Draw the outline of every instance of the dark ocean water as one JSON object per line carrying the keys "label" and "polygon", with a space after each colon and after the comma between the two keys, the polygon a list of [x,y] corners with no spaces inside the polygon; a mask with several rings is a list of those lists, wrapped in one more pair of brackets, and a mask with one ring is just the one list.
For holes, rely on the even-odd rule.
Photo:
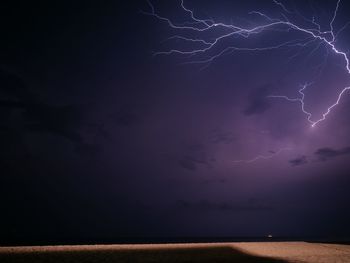
{"label": "dark ocean water", "polygon": [[81,238],[77,239],[73,238],[61,238],[57,239],[45,238],[26,238],[1,240],[0,236],[0,246],[22,246],[45,245],[69,245],[112,244],[152,244],[175,243],[206,243],[229,242],[272,242],[295,241],[300,241],[318,243],[350,244],[350,238],[344,237],[268,237],[127,237],[105,238]]}

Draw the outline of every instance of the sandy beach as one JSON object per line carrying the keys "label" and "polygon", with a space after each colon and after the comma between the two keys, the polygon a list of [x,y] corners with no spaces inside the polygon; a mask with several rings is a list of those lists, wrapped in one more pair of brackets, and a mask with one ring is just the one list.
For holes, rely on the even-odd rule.
{"label": "sandy beach", "polygon": [[0,247],[0,262],[4,263],[31,262],[155,262],[244,262],[277,262],[290,262],[325,263],[337,262],[341,263],[350,262],[350,245],[326,244],[302,242],[237,242],[235,243],[210,243],[166,244],[128,245],[87,245],[63,246]]}

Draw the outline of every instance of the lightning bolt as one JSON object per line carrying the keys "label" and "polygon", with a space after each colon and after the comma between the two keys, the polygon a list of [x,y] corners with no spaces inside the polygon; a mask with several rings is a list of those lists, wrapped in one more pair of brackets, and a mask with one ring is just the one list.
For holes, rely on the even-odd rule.
{"label": "lightning bolt", "polygon": [[291,150],[291,148],[282,148],[277,151],[267,155],[259,155],[251,159],[235,160],[232,162],[236,164],[242,163],[246,163],[247,164],[255,162],[262,159],[263,160],[271,159],[277,155],[279,155],[283,152],[287,150]]}
{"label": "lightning bolt", "polygon": [[[181,0],[180,6],[184,13],[188,15],[189,21],[182,23],[176,23],[172,19],[159,15],[150,1],[148,1],[151,11],[143,13],[154,17],[168,24],[170,28],[177,30],[182,34],[171,37],[167,40],[177,40],[182,41],[188,44],[192,44],[192,48],[187,49],[178,49],[176,48],[165,51],[156,52],[154,55],[167,55],[176,54],[189,57],[194,59],[184,63],[187,64],[203,64],[205,67],[218,58],[236,51],[246,51],[251,52],[266,51],[285,48],[305,48],[317,44],[315,49],[310,52],[310,57],[319,47],[323,46],[327,48],[327,54],[331,52],[342,59],[344,64],[344,68],[350,77],[350,68],[348,54],[336,47],[337,36],[349,26],[350,22],[348,22],[335,33],[334,27],[341,1],[337,0],[333,14],[326,31],[321,31],[321,25],[317,23],[315,17],[308,19],[295,10],[288,9],[282,2],[275,0],[271,2],[277,7],[281,9],[281,18],[273,18],[260,11],[253,11],[248,14],[261,17],[265,22],[253,27],[243,27],[234,23],[229,24],[221,22],[217,22],[212,19],[205,19],[197,17],[194,11],[186,7],[184,1]],[[238,38],[248,39],[253,35],[260,34],[266,31],[283,32],[295,31],[301,33],[305,37],[283,42],[275,45],[258,47],[246,47],[231,45],[224,47],[219,47],[223,40]],[[340,102],[343,96],[350,88],[350,87],[345,87],[338,93],[336,101],[325,109],[321,117],[317,119],[313,118],[312,113],[306,110],[304,90],[312,84],[303,84],[298,91],[300,96],[296,98],[280,95],[272,95],[268,98],[277,98],[298,103],[308,122],[314,127],[326,119],[331,112]],[[303,26],[290,20],[289,16],[298,17],[302,19],[307,26]],[[206,32],[216,36],[210,38],[202,34]],[[259,156],[255,158],[261,159],[264,156]],[[191,33],[194,37],[188,37]],[[294,57],[299,55],[298,52]]]}
{"label": "lightning bolt", "polygon": [[287,96],[279,95],[271,95],[266,97],[271,98],[281,98],[287,100],[291,102],[298,102],[300,103],[302,112],[307,115],[307,119],[308,121],[311,125],[311,127],[315,127],[320,122],[325,120],[327,115],[329,114],[334,107],[338,105],[342,96],[346,91],[350,89],[350,87],[347,87],[342,90],[338,95],[338,97],[335,103],[328,107],[326,112],[322,114],[322,118],[319,119],[315,121],[311,120],[312,116],[313,115],[309,112],[305,110],[305,105],[304,101],[305,95],[303,91],[311,84],[304,84],[298,92],[301,94],[300,98],[291,98]]}

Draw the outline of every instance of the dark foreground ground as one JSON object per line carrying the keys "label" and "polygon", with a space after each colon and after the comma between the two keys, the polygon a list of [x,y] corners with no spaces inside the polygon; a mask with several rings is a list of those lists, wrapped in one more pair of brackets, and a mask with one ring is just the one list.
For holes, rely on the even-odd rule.
{"label": "dark foreground ground", "polygon": [[185,262],[198,262],[205,263],[210,262],[221,263],[228,262],[233,263],[237,262],[244,263],[278,263],[289,262],[328,263],[337,262],[341,263],[350,262],[350,245],[324,244],[319,244],[303,242],[254,242],[240,243],[235,243],[171,244],[143,245],[98,245],[76,246],[53,246],[19,247],[0,247],[0,263],[35,262],[63,262],[61,263],[70,262],[128,262],[132,263],[143,262],[151,263],[164,262],[174,263]]}

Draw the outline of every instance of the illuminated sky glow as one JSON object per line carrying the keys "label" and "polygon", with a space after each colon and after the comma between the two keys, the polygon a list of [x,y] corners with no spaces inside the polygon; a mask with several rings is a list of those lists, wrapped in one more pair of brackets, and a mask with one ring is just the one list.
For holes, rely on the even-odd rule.
{"label": "illuminated sky glow", "polygon": [[4,201],[0,225],[0,241],[31,243],[40,240],[61,243],[73,242],[80,243],[119,242],[116,237],[213,237],[301,236],[350,237],[350,175],[350,121],[349,66],[350,28],[349,24],[350,2],[343,0],[195,0],[63,1],[25,1],[19,5],[14,1],[7,1],[3,8],[0,77],[0,163],[1,171],[0,198]]}
{"label": "illuminated sky glow", "polygon": [[[348,22],[336,31],[333,25],[337,18],[337,14],[341,4],[341,0],[338,0],[335,5],[333,15],[329,22],[328,30],[321,30],[321,25],[315,21],[315,17],[310,19],[304,17],[297,11],[289,11],[287,7],[277,0],[272,1],[282,9],[282,18],[273,18],[261,11],[253,10],[249,14],[263,17],[267,21],[253,27],[244,27],[234,24],[228,24],[216,21],[212,19],[203,19],[195,16],[195,11],[187,8],[183,0],[181,0],[181,8],[190,15],[190,20],[184,25],[179,24],[166,17],[160,15],[156,12],[152,3],[148,1],[152,11],[145,13],[167,23],[170,28],[182,31],[187,30],[195,32],[206,32],[211,30],[215,30],[219,31],[225,29],[224,33],[218,33],[218,36],[211,40],[199,37],[188,37],[180,35],[173,36],[168,40],[180,40],[192,43],[200,43],[203,47],[198,49],[195,45],[191,50],[173,49],[166,51],[155,52],[155,55],[167,55],[174,54],[196,56],[207,53],[216,47],[223,39],[238,37],[246,38],[248,42],[250,37],[255,34],[262,34],[266,31],[273,30],[277,28],[281,31],[295,30],[304,34],[303,39],[291,39],[288,41],[271,46],[255,47],[241,47],[229,45],[216,51],[206,59],[194,59],[187,64],[202,64],[206,66],[221,56],[226,55],[235,51],[252,51],[250,52],[265,51],[284,48],[305,47],[312,43],[318,49],[320,45],[327,46],[327,53],[329,50],[342,57],[344,68],[350,77],[349,59],[346,52],[340,50],[336,47],[337,37],[340,32],[346,29]],[[304,99],[305,97],[304,90],[313,83],[300,85],[303,87],[298,92],[302,95],[298,98],[292,98],[282,95],[270,95],[269,98],[281,98],[291,102],[299,102],[302,112],[307,116],[307,120],[313,127],[325,120],[335,106],[336,107],[340,102],[342,97],[350,87],[345,87],[338,93],[336,101],[327,107],[319,119],[313,118],[312,113],[306,110]],[[299,15],[306,21],[307,26],[301,26],[289,19],[290,15]],[[310,53],[314,52],[314,48]]]}

